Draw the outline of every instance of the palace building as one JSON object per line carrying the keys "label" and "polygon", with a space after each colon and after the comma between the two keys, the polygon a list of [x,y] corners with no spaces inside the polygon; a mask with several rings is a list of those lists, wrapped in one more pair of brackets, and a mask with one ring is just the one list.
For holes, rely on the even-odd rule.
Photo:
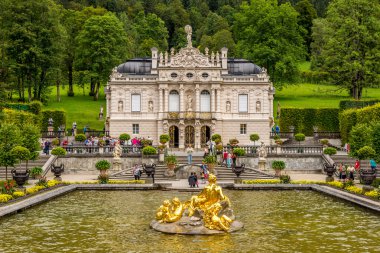
{"label": "palace building", "polygon": [[250,145],[249,135],[253,133],[259,134],[260,140],[268,144],[273,120],[273,103],[274,89],[266,70],[247,60],[241,59],[228,58],[228,48],[223,48],[218,52],[211,52],[206,48],[204,54],[192,46],[191,36],[192,32],[190,26],[186,26],[187,38],[187,46],[177,52],[173,49],[169,52],[159,52],[156,48],[152,48],[152,58],[135,58],[120,65],[114,69],[106,88],[107,106],[107,112],[106,129],[110,131],[110,136],[118,136],[122,133],[128,133],[133,137],[149,137],[154,140],[154,144],[158,144],[160,135],[165,133],[171,135],[170,146],[174,148],[183,148],[189,144],[196,148],[200,148],[205,143],[216,133],[220,134],[225,145],[232,138],[238,139],[240,145]]}

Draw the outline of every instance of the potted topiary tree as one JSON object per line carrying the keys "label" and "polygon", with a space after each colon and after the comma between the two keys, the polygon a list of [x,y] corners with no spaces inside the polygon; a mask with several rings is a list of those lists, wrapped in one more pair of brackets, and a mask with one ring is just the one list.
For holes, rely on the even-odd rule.
{"label": "potted topiary tree", "polygon": [[[11,151],[12,155],[20,162],[20,168],[21,170],[21,163],[24,159],[26,161],[30,159],[31,154],[29,150],[27,148],[20,146],[15,146]],[[23,186],[25,183],[29,178],[30,171],[27,168],[23,173],[20,169],[20,171],[16,171],[14,168],[11,172],[12,174],[13,180],[15,180],[19,188],[23,188]]]}
{"label": "potted topiary tree", "polygon": [[[54,174],[55,176],[55,180],[60,181],[62,180],[60,176],[64,171],[64,164],[62,163],[59,165],[56,165],[52,164],[51,166],[51,170]],[[66,155],[66,150],[61,147],[57,147],[52,150],[51,154],[57,156],[57,164],[58,164],[59,157]]]}
{"label": "potted topiary tree", "polygon": [[303,150],[300,145],[300,142],[305,140],[305,135],[303,133],[299,133],[295,135],[295,140],[299,142],[299,147],[297,151],[299,153],[303,153]]}
{"label": "potted topiary tree", "polygon": [[325,148],[327,148],[329,143],[330,142],[326,139],[321,139],[320,142],[323,146]]}
{"label": "potted topiary tree", "polygon": [[147,146],[142,149],[142,154],[145,156],[151,155],[155,155],[157,154],[157,150],[153,147],[151,146]]}
{"label": "potted topiary tree", "polygon": [[100,174],[98,178],[100,183],[103,184],[108,183],[109,178],[107,172],[110,168],[111,167],[111,163],[109,161],[105,160],[99,160],[95,165],[96,169],[100,171]]}
{"label": "potted topiary tree", "polygon": [[86,136],[83,134],[79,134],[75,135],[75,141],[80,142],[84,142],[86,140]]}
{"label": "potted topiary tree", "polygon": [[217,162],[217,160],[215,156],[211,155],[207,155],[203,160],[203,162],[207,164],[207,167],[210,173],[216,175],[215,166]]}
{"label": "potted topiary tree", "polygon": [[168,143],[170,140],[170,136],[167,134],[164,134],[160,135],[160,136],[159,140],[161,144],[161,145],[158,146],[159,152],[159,160],[160,162],[164,162],[165,157],[166,143]]}
{"label": "potted topiary tree", "polygon": [[43,171],[41,167],[35,167],[31,169],[30,175],[35,179],[40,179]]}
{"label": "potted topiary tree", "polygon": [[283,142],[280,137],[281,136],[276,135],[272,138],[274,139],[276,144],[279,145],[281,145]]}
{"label": "potted topiary tree", "polygon": [[130,140],[130,135],[126,133],[122,133],[121,135],[120,133],[119,140],[121,141],[121,145],[123,145]]}
{"label": "potted topiary tree", "polygon": [[239,157],[245,156],[246,155],[246,151],[244,149],[240,148],[234,148],[233,151],[233,153],[236,157],[236,164],[235,162],[234,166],[240,166],[240,161]]}
{"label": "potted topiary tree", "polygon": [[232,146],[237,146],[239,142],[236,138],[231,139],[229,140],[229,144]]}
{"label": "potted topiary tree", "polygon": [[172,154],[165,156],[165,162],[167,166],[167,171],[165,173],[166,176],[171,177],[175,175],[174,170],[176,166],[177,162],[177,158],[176,155]]}
{"label": "potted topiary tree", "polygon": [[275,171],[275,176],[281,176],[281,171],[285,169],[286,167],[286,165],[284,161],[273,160],[275,161],[272,162],[272,169],[276,170]]}
{"label": "potted topiary tree", "polygon": [[[376,171],[371,168],[361,168],[359,172],[361,181],[365,186],[364,188],[363,186],[363,190],[369,190],[370,186],[373,182],[376,176]],[[357,157],[359,160],[371,159],[375,157],[376,156],[376,152],[375,151],[372,147],[368,146],[364,146],[357,151]]]}
{"label": "potted topiary tree", "polygon": [[330,155],[334,155],[338,152],[337,151],[336,149],[332,147],[327,147],[329,148],[325,148],[323,152],[324,154],[328,155],[332,156]]}
{"label": "potted topiary tree", "polygon": [[251,151],[252,153],[256,153],[257,147],[256,149],[255,142],[258,141],[260,139],[259,135],[256,133],[252,134],[250,136],[250,141],[253,141],[254,142],[254,146]]}

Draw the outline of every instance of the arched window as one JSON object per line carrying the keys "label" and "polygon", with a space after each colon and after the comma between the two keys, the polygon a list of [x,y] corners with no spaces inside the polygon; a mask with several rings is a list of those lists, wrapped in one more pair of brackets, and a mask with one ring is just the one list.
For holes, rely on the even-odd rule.
{"label": "arched window", "polygon": [[207,90],[203,90],[200,95],[200,111],[203,112],[210,112],[211,110],[211,101],[210,94]]}
{"label": "arched window", "polygon": [[171,90],[169,94],[169,111],[172,112],[179,112],[180,108],[180,97],[178,91],[174,90]]}

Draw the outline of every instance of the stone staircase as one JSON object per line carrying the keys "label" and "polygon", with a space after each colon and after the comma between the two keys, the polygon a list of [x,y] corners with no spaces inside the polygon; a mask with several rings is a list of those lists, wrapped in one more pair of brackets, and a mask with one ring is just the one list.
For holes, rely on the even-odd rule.
{"label": "stone staircase", "polygon": [[[28,162],[28,169],[32,169],[34,167],[43,167],[43,165],[47,162],[50,157],[50,155],[45,155],[41,154],[38,160]],[[16,168],[10,167],[8,167],[8,179],[12,179],[11,170],[14,169],[19,170],[20,168],[20,164],[16,164],[15,167]],[[4,167],[0,167],[0,180],[2,180],[6,178],[6,168]],[[21,170],[25,170],[26,168],[26,164],[27,163],[23,162],[21,164]]]}
{"label": "stone staircase", "polygon": [[[246,168],[244,173],[241,174],[240,178],[245,179],[267,179],[274,177],[268,173],[254,169]],[[234,180],[236,177],[231,168],[227,168],[223,166],[218,166],[214,169],[217,171],[217,176],[218,180]],[[110,179],[119,180],[133,180],[134,178],[131,167],[122,171],[114,173],[110,175]],[[173,180],[176,178],[169,178],[165,177],[164,173],[167,168],[165,164],[156,165],[155,177],[155,181],[164,181]],[[191,170],[197,172],[198,176],[200,171],[199,165],[200,167],[203,157],[198,157],[198,156],[193,158],[193,166]],[[177,157],[178,167],[182,167],[187,165],[187,157]],[[142,173],[141,179],[147,178],[146,173]]]}
{"label": "stone staircase", "polygon": [[[341,163],[344,165],[354,166],[356,159],[348,156],[349,155],[334,155],[329,157],[333,158],[332,159],[337,165]],[[369,160],[360,160],[361,168],[365,169],[369,169],[370,167]],[[377,178],[380,178],[380,173],[379,164],[377,167]]]}

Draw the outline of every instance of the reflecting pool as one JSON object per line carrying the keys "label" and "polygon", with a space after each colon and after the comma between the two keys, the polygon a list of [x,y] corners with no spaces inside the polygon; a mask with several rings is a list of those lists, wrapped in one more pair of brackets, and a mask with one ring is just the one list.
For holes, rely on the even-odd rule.
{"label": "reflecting pool", "polygon": [[237,219],[245,223],[244,229],[232,234],[209,236],[190,236],[162,234],[149,228],[149,223],[154,217],[156,208],[166,199],[177,196],[182,200],[188,200],[192,194],[174,191],[77,191],[9,217],[0,220],[0,252],[182,252],[349,252],[380,252],[380,216],[366,210],[342,201],[310,191],[230,191],[224,190],[225,194],[231,199]]}

